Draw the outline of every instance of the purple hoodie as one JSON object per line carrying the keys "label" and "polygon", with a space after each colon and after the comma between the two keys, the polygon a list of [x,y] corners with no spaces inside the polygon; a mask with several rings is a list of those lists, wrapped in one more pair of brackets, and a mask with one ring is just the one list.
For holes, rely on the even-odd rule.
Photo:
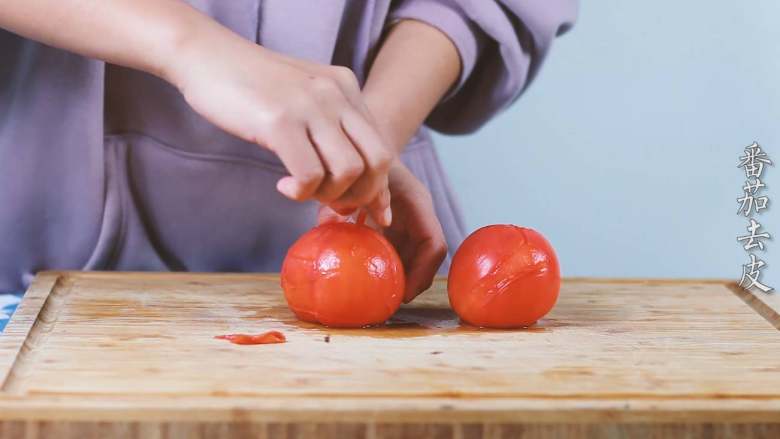
{"label": "purple hoodie", "polygon": [[[175,88],[151,75],[72,54],[0,30],[0,292],[25,289],[35,272],[47,269],[240,271],[278,271],[287,249],[297,237],[316,223],[316,204],[291,202],[276,192],[274,183],[286,172],[280,161],[268,151],[225,133],[192,111]],[[426,126],[445,133],[470,133],[515,100],[535,76],[555,37],[574,24],[577,0],[327,0],[191,0],[191,4],[244,37],[273,50],[314,61],[349,66],[362,83],[383,30],[397,19],[416,19],[433,25],[449,36],[459,51],[463,67],[458,83],[429,116]],[[464,238],[464,223],[425,126],[411,140],[401,158],[430,190],[451,250]]]}

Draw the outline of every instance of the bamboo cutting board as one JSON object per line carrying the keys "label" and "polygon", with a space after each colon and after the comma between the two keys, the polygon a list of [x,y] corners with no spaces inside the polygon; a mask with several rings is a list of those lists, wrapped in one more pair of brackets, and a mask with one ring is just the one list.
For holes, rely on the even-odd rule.
{"label": "bamboo cutting board", "polygon": [[[571,279],[564,281],[557,307],[532,329],[511,331],[483,330],[462,326],[448,307],[444,280],[396,315],[386,327],[357,330],[335,330],[298,322],[285,305],[277,275],[66,273],[39,274],[0,340],[0,437],[137,437],[380,438],[385,437],[486,438],[668,437],[679,433],[694,437],[780,437],[780,319],[774,296],[753,296],[724,282]],[[286,344],[241,346],[214,339],[215,335],[238,332],[257,333],[276,329],[288,336]]]}

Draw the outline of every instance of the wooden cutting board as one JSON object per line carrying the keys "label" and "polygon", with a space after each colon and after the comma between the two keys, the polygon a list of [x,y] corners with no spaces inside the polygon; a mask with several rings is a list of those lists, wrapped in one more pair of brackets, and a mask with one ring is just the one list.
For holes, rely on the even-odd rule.
{"label": "wooden cutting board", "polygon": [[[444,279],[412,304],[401,309],[386,327],[358,330],[338,330],[297,322],[285,303],[276,275],[49,272],[38,276],[0,339],[0,437],[138,437],[381,438],[385,437],[488,438],[667,437],[676,434],[707,437],[780,437],[780,318],[775,296],[754,296],[724,281],[690,281],[565,279],[558,304],[549,316],[528,330],[482,330],[461,325],[448,306]],[[214,339],[215,335],[237,332],[257,333],[269,330],[281,330],[289,340],[286,344],[241,346]]]}

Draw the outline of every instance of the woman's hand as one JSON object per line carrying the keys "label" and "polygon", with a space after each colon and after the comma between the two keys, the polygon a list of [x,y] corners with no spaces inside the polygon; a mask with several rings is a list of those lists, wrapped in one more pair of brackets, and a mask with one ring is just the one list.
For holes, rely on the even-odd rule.
{"label": "woman's hand", "polygon": [[266,147],[277,154],[291,175],[278,180],[277,189],[288,198],[301,201],[313,198],[344,214],[365,206],[377,224],[385,226],[391,222],[388,187],[388,170],[396,154],[381,138],[364,104],[358,82],[350,70],[343,67],[321,65],[284,56],[237,37],[226,36],[222,39],[207,41],[200,39],[182,44],[176,60],[166,72],[166,78],[178,87],[193,109],[221,128],[243,139]]}
{"label": "woman's hand", "polygon": [[357,82],[349,69],[315,64],[277,54],[241,37],[184,2],[162,2],[154,0],[85,0],[74,2],[51,0],[6,0],[0,10],[0,27],[39,41],[84,55],[144,71],[164,78],[179,88],[194,109],[213,123],[234,135],[269,148],[278,155],[292,176],[279,179],[277,187],[281,193],[295,200],[317,199],[343,212],[365,206],[379,224],[390,224],[389,197],[387,193],[387,171],[396,153],[384,144],[368,115]]}
{"label": "woman's hand", "polygon": [[[389,186],[392,199],[391,203],[394,216],[391,226],[384,229],[384,233],[397,250],[402,260],[406,276],[406,290],[403,298],[406,304],[431,286],[435,275],[447,252],[447,247],[443,232],[436,215],[430,193],[425,187],[401,162],[396,160],[391,167],[389,175]],[[320,209],[318,222],[343,221],[347,219],[324,206]]]}
{"label": "woman's hand", "polygon": [[[415,20],[402,20],[388,31],[373,63],[363,91],[364,100],[383,137],[395,151],[401,151],[437,103],[454,83],[460,73],[461,63],[457,49],[447,36],[433,26]],[[406,288],[404,301],[408,302],[431,286],[433,279],[447,252],[447,246],[441,226],[436,216],[431,195],[424,185],[397,159],[389,170],[389,186],[393,216],[391,225],[383,231],[398,251],[406,270]],[[346,220],[329,208],[321,208],[319,218],[320,223],[332,220]]]}
{"label": "woman's hand", "polygon": [[[364,100],[383,137],[393,150],[400,152],[441,98],[456,80],[460,70],[460,58],[454,44],[439,30],[427,24],[412,20],[402,20],[389,30],[371,67],[363,93]],[[431,286],[433,279],[447,252],[447,248],[442,229],[435,212],[431,195],[425,187],[399,160],[394,160],[389,172],[390,203],[392,207],[392,224],[384,229],[384,234],[396,248],[403,262],[406,274],[405,302],[409,302]],[[332,220],[346,220],[329,208],[321,208],[319,218],[320,223]],[[384,204],[383,200],[371,204]],[[381,197],[388,197],[384,192]]]}

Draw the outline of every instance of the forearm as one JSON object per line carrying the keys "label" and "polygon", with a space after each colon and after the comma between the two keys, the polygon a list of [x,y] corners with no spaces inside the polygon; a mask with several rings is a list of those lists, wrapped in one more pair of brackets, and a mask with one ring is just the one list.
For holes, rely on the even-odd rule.
{"label": "forearm", "polygon": [[0,8],[0,27],[37,41],[86,56],[133,68],[165,77],[177,47],[194,35],[204,38],[230,38],[232,33],[185,3],[177,0],[4,0]]}
{"label": "forearm", "polygon": [[439,30],[427,24],[412,20],[404,20],[395,25],[389,32],[380,48],[372,67],[363,90],[364,99],[378,126],[387,140],[400,152],[436,105],[456,81],[460,72],[460,59],[455,45]]}

